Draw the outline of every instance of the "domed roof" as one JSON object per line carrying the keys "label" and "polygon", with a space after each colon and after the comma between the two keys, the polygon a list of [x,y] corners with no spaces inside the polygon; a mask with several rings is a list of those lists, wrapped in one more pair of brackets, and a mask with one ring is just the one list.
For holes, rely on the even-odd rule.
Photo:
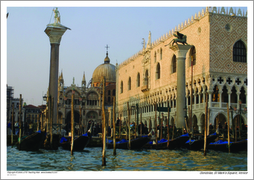
{"label": "domed roof", "polygon": [[93,82],[100,82],[102,81],[102,77],[105,76],[106,80],[106,82],[116,82],[116,77],[115,66],[111,64],[110,65],[110,60],[108,56],[108,52],[107,51],[106,56],[104,60],[104,63],[100,65],[94,70],[92,78],[93,78]]}

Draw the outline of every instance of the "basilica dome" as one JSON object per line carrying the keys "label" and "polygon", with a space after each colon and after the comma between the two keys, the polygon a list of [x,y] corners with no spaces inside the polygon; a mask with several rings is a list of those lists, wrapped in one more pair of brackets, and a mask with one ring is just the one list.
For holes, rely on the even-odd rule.
{"label": "basilica dome", "polygon": [[110,60],[108,56],[108,52],[107,51],[106,56],[104,60],[104,63],[100,65],[94,70],[92,78],[93,79],[93,83],[98,83],[102,82],[102,77],[105,76],[106,82],[109,83],[116,82],[116,77],[115,66],[111,64],[110,65]]}

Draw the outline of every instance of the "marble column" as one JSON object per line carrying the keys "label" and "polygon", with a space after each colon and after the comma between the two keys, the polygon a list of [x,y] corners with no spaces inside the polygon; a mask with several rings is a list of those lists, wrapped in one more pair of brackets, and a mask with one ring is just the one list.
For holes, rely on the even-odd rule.
{"label": "marble column", "polygon": [[[54,23],[52,24],[48,24],[44,32],[48,35],[50,42],[51,47],[50,62],[50,66],[49,85],[49,96],[51,99],[52,97],[54,101],[53,104],[53,112],[49,112],[50,114],[53,113],[53,124],[56,124],[57,122],[57,109],[58,89],[58,81],[59,61],[59,48],[62,35],[63,35],[68,28],[58,23]],[[51,111],[50,108],[49,111]]]}
{"label": "marble column", "polygon": [[177,128],[180,128],[185,127],[185,122],[184,118],[185,112],[184,114],[185,102],[185,86],[186,82],[185,71],[185,66],[186,54],[188,51],[192,46],[190,45],[173,45],[175,46],[171,46],[170,49],[173,50],[176,56],[177,62],[177,124]]}

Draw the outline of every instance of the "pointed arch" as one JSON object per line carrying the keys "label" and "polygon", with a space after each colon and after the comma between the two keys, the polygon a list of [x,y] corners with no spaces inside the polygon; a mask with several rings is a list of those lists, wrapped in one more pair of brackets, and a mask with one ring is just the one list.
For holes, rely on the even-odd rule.
{"label": "pointed arch", "polygon": [[196,51],[195,46],[192,46],[191,50],[190,48],[190,54],[189,52],[190,58],[190,63],[189,63],[191,67],[191,62],[193,66],[196,64]]}
{"label": "pointed arch", "polygon": [[137,87],[140,87],[140,73],[138,71],[137,78]]}
{"label": "pointed arch", "polygon": [[120,93],[123,93],[123,81],[121,81],[120,89]]}
{"label": "pointed arch", "polygon": [[128,84],[128,90],[131,90],[131,77],[129,77]]}
{"label": "pointed arch", "polygon": [[156,67],[156,79],[160,79],[160,63],[158,63]]}
{"label": "pointed arch", "polygon": [[247,61],[247,54],[245,45],[243,41],[241,40],[240,40],[236,42],[233,47],[233,62],[242,62],[246,63]]}
{"label": "pointed arch", "polygon": [[172,58],[172,62],[171,65],[172,63],[172,68],[171,72],[174,73],[176,73],[177,64],[176,63],[176,55],[174,54]]}

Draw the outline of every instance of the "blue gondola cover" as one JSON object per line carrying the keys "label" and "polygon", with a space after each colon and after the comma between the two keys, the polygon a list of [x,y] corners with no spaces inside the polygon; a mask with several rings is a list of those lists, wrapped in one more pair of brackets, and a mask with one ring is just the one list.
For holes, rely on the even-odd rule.
{"label": "blue gondola cover", "polygon": [[67,139],[64,137],[62,137],[60,141],[60,143],[67,142]]}

